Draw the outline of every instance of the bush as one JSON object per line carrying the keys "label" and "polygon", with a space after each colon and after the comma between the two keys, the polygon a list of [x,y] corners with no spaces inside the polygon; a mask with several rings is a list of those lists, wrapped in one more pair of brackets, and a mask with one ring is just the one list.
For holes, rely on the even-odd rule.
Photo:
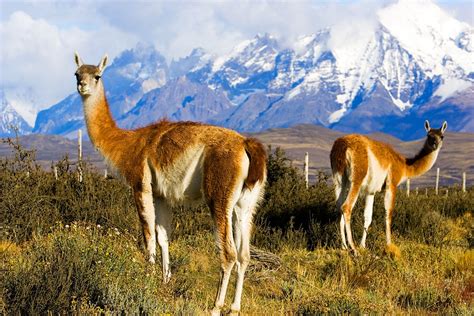
{"label": "bush", "polygon": [[122,233],[117,229],[106,229],[84,224],[73,224],[68,227],[57,226],[46,236],[36,237],[28,244],[27,251],[21,252],[19,256],[10,258],[7,273],[1,278],[6,294],[4,298],[11,313],[16,312],[23,314],[44,314],[48,313],[59,314],[74,312],[81,306],[95,306],[102,310],[116,313],[139,314],[166,310],[166,303],[156,297],[161,283],[161,275],[152,271],[150,266],[145,265],[143,255],[136,247],[136,242],[133,237]]}
{"label": "bush", "polygon": [[[313,249],[317,246],[334,246],[335,237],[337,232],[336,222],[340,217],[335,211],[332,187],[328,185],[326,176],[322,175],[317,183],[307,188],[302,174],[294,167],[289,164],[289,160],[285,156],[284,151],[279,148],[272,152],[270,147],[268,161],[268,181],[265,191],[265,197],[256,215],[255,222],[259,229],[265,236],[260,236],[257,230],[255,240],[257,246],[277,250],[281,244],[291,244],[291,232],[296,231],[298,235],[305,235],[307,249]],[[299,246],[302,238],[296,238],[294,246]],[[269,235],[275,234],[274,238],[270,238]]]}
{"label": "bush", "polygon": [[0,161],[0,191],[2,195],[0,201],[0,216],[2,220],[2,229],[9,236],[8,238],[16,243],[29,240],[33,234],[41,234],[50,232],[52,227],[58,222],[68,224],[74,221],[84,221],[105,226],[116,227],[122,230],[129,230],[136,235],[140,235],[135,207],[132,201],[130,190],[122,181],[115,179],[105,179],[94,171],[93,167],[86,163],[81,164],[84,175],[82,183],[79,181],[75,166],[66,157],[56,164],[59,176],[57,181],[52,172],[47,172],[39,167],[33,159],[34,153],[25,150],[10,140],[16,154],[16,158],[12,160],[6,159]]}

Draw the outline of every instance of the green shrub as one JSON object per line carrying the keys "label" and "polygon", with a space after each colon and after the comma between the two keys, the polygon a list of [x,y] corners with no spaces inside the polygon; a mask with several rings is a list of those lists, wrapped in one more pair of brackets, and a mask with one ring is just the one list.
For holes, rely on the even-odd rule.
{"label": "green shrub", "polygon": [[166,302],[161,301],[157,296],[161,283],[161,274],[153,271],[150,266],[146,265],[133,237],[122,233],[117,229],[106,229],[93,226],[72,224],[68,227],[56,227],[50,234],[40,237],[36,237],[28,244],[27,251],[23,251],[19,256],[9,259],[7,272],[1,279],[6,292],[5,299],[9,311],[24,314],[59,314],[77,311],[78,306],[92,305],[106,311],[117,313],[138,314],[166,310]]}
{"label": "green shrub", "polygon": [[407,293],[403,292],[398,295],[397,299],[397,303],[401,306],[406,309],[422,309],[432,311],[441,311],[444,309],[453,305],[453,300],[450,293],[441,291],[428,285]]}
{"label": "green shrub", "polygon": [[0,160],[0,213],[3,231],[7,234],[9,239],[17,243],[28,240],[35,234],[48,233],[57,222],[67,224],[76,221],[85,221],[103,226],[116,227],[122,230],[128,230],[139,236],[138,221],[130,190],[122,181],[115,179],[105,179],[94,171],[93,167],[86,163],[82,165],[84,176],[81,183],[75,168],[66,157],[55,165],[58,167],[58,180],[56,180],[52,172],[45,172],[34,162],[33,153],[26,151],[13,143],[16,154],[16,158],[12,160],[6,159]]}
{"label": "green shrub", "polygon": [[[313,249],[317,246],[334,246],[336,230],[336,222],[339,217],[334,208],[334,194],[325,177],[321,176],[317,183],[307,188],[302,175],[299,170],[289,164],[289,160],[285,156],[284,151],[279,148],[272,152],[270,147],[268,161],[268,181],[265,191],[265,197],[256,215],[255,222],[258,227],[268,227],[260,231],[267,236],[263,238],[258,236],[259,230],[255,238],[257,246],[276,250],[275,245],[260,243],[264,240],[278,242],[283,236],[285,242],[289,242],[289,232],[297,231],[299,235],[304,234],[306,239],[306,245],[307,249]],[[298,237],[295,246],[301,242]],[[272,237],[268,236],[271,235],[276,234]]]}

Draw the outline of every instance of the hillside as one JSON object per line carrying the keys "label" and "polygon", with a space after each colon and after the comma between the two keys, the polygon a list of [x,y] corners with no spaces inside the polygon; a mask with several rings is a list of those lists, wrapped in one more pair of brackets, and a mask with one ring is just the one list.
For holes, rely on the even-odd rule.
{"label": "hillside", "polygon": [[[281,147],[296,166],[302,168],[305,152],[309,152],[310,162],[310,182],[316,181],[316,176],[320,170],[329,175],[330,171],[329,153],[335,139],[344,135],[344,133],[326,128],[322,126],[308,125],[300,125],[290,128],[283,128],[271,129],[261,133],[247,134],[259,139],[267,145],[271,144],[272,148]],[[443,148],[433,169],[423,176],[412,180],[412,188],[426,186],[433,186],[437,166],[441,171],[441,184],[446,185],[460,183],[462,171],[466,172],[468,185],[472,185],[474,181],[474,134],[449,132],[449,126]],[[55,135],[39,135],[33,134],[20,137],[20,142],[28,148],[37,150],[37,160],[45,168],[50,168],[51,162],[59,160],[66,154],[73,161],[77,159],[77,141]],[[407,156],[415,155],[422,145],[423,140],[404,142],[392,136],[382,133],[374,133],[369,136],[381,141],[388,143]],[[84,140],[83,145],[83,157],[92,163],[100,170],[105,169],[105,164],[98,152],[94,150],[90,142]],[[10,154],[10,150],[6,144],[0,144],[0,156],[6,156]]]}

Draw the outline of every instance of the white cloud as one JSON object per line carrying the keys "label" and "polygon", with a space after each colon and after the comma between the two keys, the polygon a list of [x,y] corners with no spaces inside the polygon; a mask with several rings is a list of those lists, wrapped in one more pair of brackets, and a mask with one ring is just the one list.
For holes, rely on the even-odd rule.
{"label": "white cloud", "polygon": [[467,23],[473,26],[474,24],[474,2],[471,0],[437,0],[436,3],[444,10],[450,14],[450,15],[459,20]]}
{"label": "white cloud", "polygon": [[119,2],[111,6],[103,4],[97,10],[113,26],[136,34],[142,41],[151,42],[168,58],[174,58],[186,55],[195,47],[202,47],[213,54],[225,54],[241,41],[253,37],[258,33],[269,33],[277,37],[284,43],[292,43],[299,36],[313,33],[325,27],[336,24],[341,21],[365,21],[370,14],[373,19],[376,10],[384,5],[388,1],[369,1],[365,0],[353,3],[343,2],[299,1],[240,1],[168,2],[144,2],[141,9],[129,3]]}
{"label": "white cloud", "polygon": [[468,81],[463,80],[454,78],[449,78],[444,81],[440,87],[436,90],[435,95],[441,97],[441,100],[444,100],[457,92],[462,91],[472,86],[472,83]]}
{"label": "white cloud", "polygon": [[100,29],[87,31],[76,27],[61,29],[43,19],[35,19],[25,12],[16,11],[0,24],[0,34],[2,45],[0,60],[1,74],[0,84],[4,89],[7,97],[20,113],[24,113],[30,124],[32,120],[31,115],[44,108],[60,100],[70,93],[74,91],[75,85],[73,76],[75,69],[73,58],[73,52],[77,50],[82,53],[84,59],[93,63],[98,62],[105,51],[114,54],[134,44],[137,38],[107,26],[101,27]]}

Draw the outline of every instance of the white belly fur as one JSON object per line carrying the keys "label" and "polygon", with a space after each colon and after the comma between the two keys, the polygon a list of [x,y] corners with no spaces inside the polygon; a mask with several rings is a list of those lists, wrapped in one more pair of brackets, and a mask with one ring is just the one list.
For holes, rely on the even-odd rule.
{"label": "white belly fur", "polygon": [[367,193],[373,193],[380,192],[388,174],[388,169],[384,169],[380,164],[374,154],[368,148],[368,169],[367,174],[363,182],[362,189]]}
{"label": "white belly fur", "polygon": [[191,206],[195,206],[201,204],[203,199],[202,190],[204,147],[195,147],[189,149],[178,158],[175,163],[164,170],[155,170],[150,166],[154,173],[153,186],[153,191],[155,196],[165,199],[172,206],[182,205]]}

